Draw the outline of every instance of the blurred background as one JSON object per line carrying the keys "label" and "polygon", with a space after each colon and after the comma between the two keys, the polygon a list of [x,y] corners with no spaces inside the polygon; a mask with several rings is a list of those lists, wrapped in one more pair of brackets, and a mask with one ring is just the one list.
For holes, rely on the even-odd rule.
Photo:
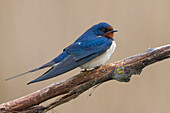
{"label": "blurred background", "polygon": [[[117,29],[119,33],[115,33],[115,38],[117,45],[116,50],[110,59],[107,63],[114,62],[142,52],[150,48],[165,45],[170,43],[170,0],[89,0],[82,1],[78,0],[0,0],[0,103],[6,102],[28,94],[52,84],[52,83],[61,81],[73,76],[80,72],[79,68],[55,78],[31,85],[25,85],[30,81],[36,78],[46,71],[47,69],[41,71],[26,75],[22,77],[8,81],[3,81],[7,78],[26,71],[39,66],[49,61],[61,53],[63,49],[74,41],[91,26],[100,22],[107,22]],[[169,83],[170,75],[170,59],[168,59],[152,65],[144,69],[140,76],[132,76],[130,83],[125,83],[114,81],[107,82],[101,85],[93,92],[92,96],[88,96],[93,89],[90,89],[77,98],[48,112],[50,113],[54,112],[61,113],[137,113],[166,113],[170,112],[170,81]],[[53,100],[50,100],[42,105],[45,105]]]}

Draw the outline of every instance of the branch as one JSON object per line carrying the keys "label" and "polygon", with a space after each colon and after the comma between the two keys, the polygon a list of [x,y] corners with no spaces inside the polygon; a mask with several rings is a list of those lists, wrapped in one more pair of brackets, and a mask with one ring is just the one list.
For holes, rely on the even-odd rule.
{"label": "branch", "polygon": [[[95,70],[90,70],[86,72],[81,73],[61,82],[53,84],[52,85],[32,93],[23,97],[4,103],[0,105],[0,112],[13,112],[18,111],[28,113],[42,112],[46,112],[51,109],[62,104],[67,102],[79,96],[79,95],[87,90],[92,87],[100,84],[110,80],[116,80],[122,82],[129,82],[132,75],[140,74],[143,68],[149,65],[162,60],[166,59],[170,57],[170,45],[167,45],[155,48],[151,48],[144,52],[139,54],[122,60],[117,62],[102,66],[94,71]],[[54,97],[58,97],[56,100],[48,105],[44,106],[35,106]]]}

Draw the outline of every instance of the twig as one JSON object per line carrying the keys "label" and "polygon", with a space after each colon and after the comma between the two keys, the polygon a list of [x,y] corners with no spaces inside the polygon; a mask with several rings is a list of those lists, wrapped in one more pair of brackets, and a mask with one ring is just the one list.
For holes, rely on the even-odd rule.
{"label": "twig", "polygon": [[[166,59],[170,57],[170,45],[166,45],[160,47],[148,49],[148,50],[144,52],[139,54],[122,60],[111,64],[102,66],[94,71],[92,70],[85,72],[79,74],[68,79],[64,81],[47,87],[30,94],[20,98],[4,103],[0,105],[0,112],[11,112],[18,111],[28,113],[46,112],[57,106],[67,102],[77,97],[82,93],[94,86],[105,82],[111,80],[116,80],[122,82],[129,82],[132,75],[140,74],[143,68],[149,65],[162,60]],[[37,106],[41,103],[50,99],[54,97],[58,97],[56,100],[48,105],[44,106]]]}

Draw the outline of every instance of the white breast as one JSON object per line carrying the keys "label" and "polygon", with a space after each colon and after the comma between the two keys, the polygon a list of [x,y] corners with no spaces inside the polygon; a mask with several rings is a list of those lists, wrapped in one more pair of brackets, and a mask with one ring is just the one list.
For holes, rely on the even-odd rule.
{"label": "white breast", "polygon": [[108,60],[109,60],[109,59],[111,55],[114,51],[116,47],[116,45],[115,41],[112,41],[112,44],[108,50],[103,54],[95,58],[84,64],[79,67],[82,69],[87,69],[94,68],[103,64]]}

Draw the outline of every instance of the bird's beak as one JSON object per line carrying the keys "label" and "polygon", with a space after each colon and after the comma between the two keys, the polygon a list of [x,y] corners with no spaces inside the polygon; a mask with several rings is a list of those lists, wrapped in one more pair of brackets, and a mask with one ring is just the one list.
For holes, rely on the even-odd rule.
{"label": "bird's beak", "polygon": [[112,30],[110,31],[106,32],[108,33],[119,32],[117,31],[119,30]]}
{"label": "bird's beak", "polygon": [[113,34],[114,32],[118,32],[118,30],[111,30],[107,32],[104,34],[104,36],[109,38],[113,38],[114,35]]}

